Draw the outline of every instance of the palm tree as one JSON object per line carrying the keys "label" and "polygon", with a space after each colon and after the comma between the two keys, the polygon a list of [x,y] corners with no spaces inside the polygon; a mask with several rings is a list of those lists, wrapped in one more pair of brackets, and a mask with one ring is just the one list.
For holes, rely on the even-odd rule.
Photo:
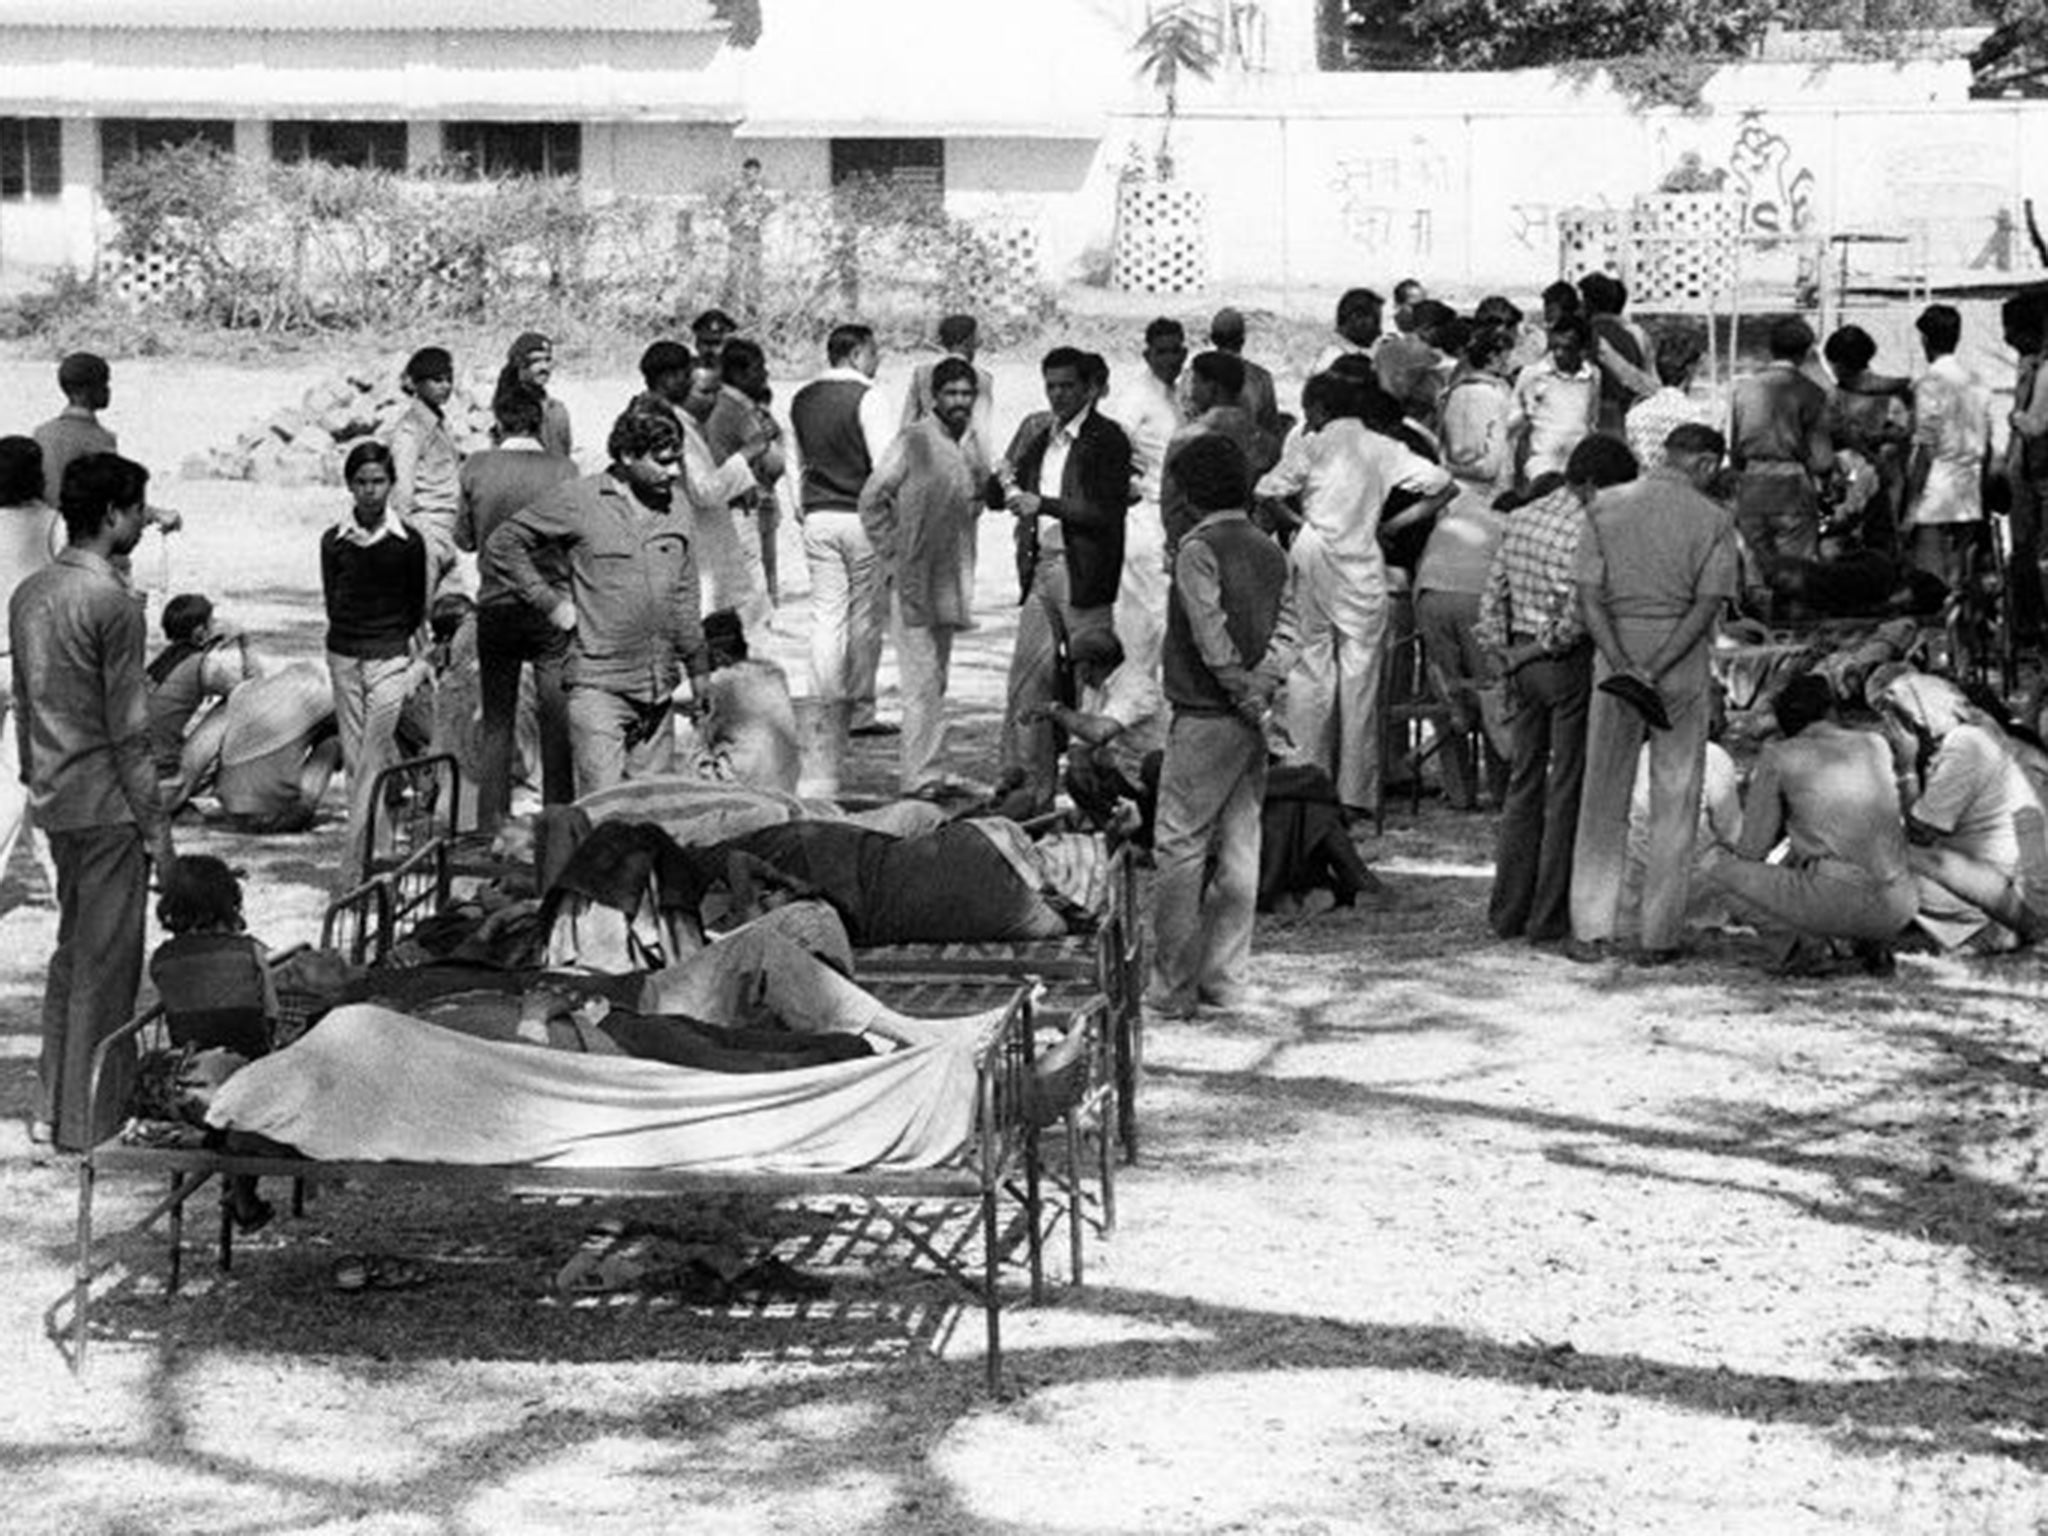
{"label": "palm tree", "polygon": [[1178,108],[1178,91],[1183,72],[1204,80],[1210,78],[1220,60],[1211,16],[1184,0],[1173,0],[1162,8],[1148,13],[1148,22],[1135,41],[1132,50],[1140,56],[1139,74],[1162,93],[1165,121],[1155,163],[1160,180],[1172,180],[1174,170],[1169,140]]}

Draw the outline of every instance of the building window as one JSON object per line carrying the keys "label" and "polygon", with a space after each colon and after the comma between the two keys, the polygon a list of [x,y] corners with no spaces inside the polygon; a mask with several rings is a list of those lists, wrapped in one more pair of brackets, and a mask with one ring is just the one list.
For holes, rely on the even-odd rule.
{"label": "building window", "polygon": [[101,156],[103,174],[151,153],[195,142],[201,142],[230,155],[234,149],[233,122],[226,120],[167,119],[104,119],[100,125]]}
{"label": "building window", "polygon": [[407,126],[402,122],[334,121],[274,121],[271,126],[271,157],[282,164],[314,163],[360,169],[404,171],[407,161]]}
{"label": "building window", "polygon": [[61,189],[60,124],[58,119],[0,117],[0,200],[15,201],[59,196]]}
{"label": "building window", "polygon": [[835,186],[866,177],[884,181],[904,190],[925,192],[935,198],[942,196],[944,188],[944,145],[941,139],[886,138],[868,139],[833,139],[830,144],[831,180]]}
{"label": "building window", "polygon": [[445,156],[461,164],[469,174],[489,176],[571,176],[580,171],[581,131],[576,123],[450,122],[444,129]]}

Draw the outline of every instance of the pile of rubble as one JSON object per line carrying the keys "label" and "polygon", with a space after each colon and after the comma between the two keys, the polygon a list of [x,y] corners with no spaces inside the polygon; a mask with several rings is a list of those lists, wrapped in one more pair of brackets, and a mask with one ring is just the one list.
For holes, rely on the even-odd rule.
{"label": "pile of rubble", "polygon": [[[411,401],[399,386],[404,356],[353,366],[309,387],[297,405],[287,407],[243,430],[232,443],[189,456],[180,467],[184,479],[244,480],[289,487],[341,484],[341,466],[351,448],[367,438],[386,442]],[[488,444],[493,375],[476,375],[460,381],[446,412],[458,446],[466,452]]]}

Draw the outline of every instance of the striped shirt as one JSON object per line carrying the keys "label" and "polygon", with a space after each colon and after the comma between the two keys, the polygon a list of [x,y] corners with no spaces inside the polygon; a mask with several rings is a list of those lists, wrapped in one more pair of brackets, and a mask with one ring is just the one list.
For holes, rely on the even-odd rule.
{"label": "striped shirt", "polygon": [[1489,570],[1475,635],[1482,646],[1496,649],[1532,639],[1541,643],[1547,652],[1558,655],[1572,648],[1586,633],[1576,598],[1574,571],[1578,544],[1585,520],[1579,497],[1568,487],[1560,487],[1547,496],[1520,508],[1509,517]]}

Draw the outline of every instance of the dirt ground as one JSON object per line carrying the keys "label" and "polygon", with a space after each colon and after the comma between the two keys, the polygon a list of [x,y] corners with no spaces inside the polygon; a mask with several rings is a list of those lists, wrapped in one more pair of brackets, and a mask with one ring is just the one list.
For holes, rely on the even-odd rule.
{"label": "dirt ground", "polygon": [[[433,1192],[332,1192],[241,1245],[231,1277],[194,1246],[183,1295],[167,1299],[156,1239],[109,1242],[90,1375],[74,1380],[53,1333],[66,1321],[77,1179],[68,1159],[32,1160],[26,1143],[41,977],[55,926],[47,892],[19,859],[0,893],[0,1325],[12,1365],[0,1387],[0,1529],[42,1533],[611,1533],[688,1527],[734,1533],[2037,1532],[2048,1518],[2048,1227],[2039,1188],[2048,1065],[2041,962],[1904,960],[1895,979],[1774,983],[1732,941],[1669,971],[1577,967],[1486,934],[1491,821],[1424,804],[1360,843],[1405,901],[1397,911],[1260,925],[1260,999],[1243,1013],[1153,1030],[1144,1085],[1145,1161],[1120,1182],[1121,1229],[1091,1249],[1088,1283],[1008,1314],[1006,1396],[983,1394],[979,1318],[944,1289],[802,1214],[771,1217],[792,1259],[834,1280],[828,1300],[714,1312],[651,1296],[567,1305],[549,1282],[603,1208],[453,1199]],[[154,594],[199,587],[284,655],[319,652],[315,535],[340,493],[166,482],[189,531],[138,562]],[[163,470],[293,397],[318,371],[138,363],[119,365],[111,420],[129,451]],[[337,829],[256,847],[185,824],[184,847],[226,849],[250,869],[252,925],[277,944],[309,936],[330,882]],[[1000,540],[984,541],[980,628],[955,662],[962,768],[986,763],[1011,629]],[[326,1283],[335,1254],[371,1246],[417,1256],[433,1281],[414,1293],[338,1295]],[[0,359],[0,401],[14,430],[49,413],[48,362]],[[597,439],[627,380],[561,381],[584,439]],[[785,605],[773,649],[801,679],[802,602]],[[155,1192],[126,1179],[102,1187],[106,1231]],[[1026,404],[1028,369],[998,370],[1000,418]]]}

